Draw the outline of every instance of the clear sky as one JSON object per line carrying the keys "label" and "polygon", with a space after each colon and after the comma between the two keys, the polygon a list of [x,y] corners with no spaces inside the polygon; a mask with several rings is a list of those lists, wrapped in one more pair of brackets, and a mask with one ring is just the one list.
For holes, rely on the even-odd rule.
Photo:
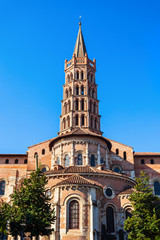
{"label": "clear sky", "polygon": [[40,0],[0,0],[0,7],[0,153],[25,153],[28,146],[47,140],[56,136],[59,129],[59,117],[61,113],[62,87],[64,83],[64,58],[71,59],[78,31],[78,17],[82,15],[82,29],[89,58],[96,58],[97,64],[96,80],[98,85],[98,97],[100,101],[101,127],[104,136],[134,147],[134,151],[160,151],[160,26],[160,1],[138,0],[95,0],[68,1]]}

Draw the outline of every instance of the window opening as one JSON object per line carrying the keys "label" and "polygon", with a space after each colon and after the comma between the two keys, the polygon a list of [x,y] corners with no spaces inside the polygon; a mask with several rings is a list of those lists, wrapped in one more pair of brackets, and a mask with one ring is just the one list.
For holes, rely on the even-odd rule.
{"label": "window opening", "polygon": [[27,159],[25,159],[24,162],[24,164],[27,164]]}
{"label": "window opening", "polygon": [[76,99],[76,110],[78,110],[79,101],[80,100]]}
{"label": "window opening", "polygon": [[79,229],[79,205],[78,201],[74,200],[72,200],[69,204],[69,229]]}
{"label": "window opening", "polygon": [[18,164],[18,159],[15,159],[15,164]]}
{"label": "window opening", "polygon": [[79,119],[77,114],[76,117],[76,127],[78,124],[78,119]]}
{"label": "window opening", "polygon": [[77,85],[76,90],[76,95],[79,95],[79,87]]}
{"label": "window opening", "polygon": [[5,164],[9,164],[9,159],[6,159],[5,162]]}
{"label": "window opening", "polygon": [[107,228],[107,232],[110,233],[114,232],[114,212],[113,208],[109,206],[108,208],[107,206],[106,212],[106,216]]}
{"label": "window opening", "polygon": [[81,73],[81,78],[83,81],[84,76],[83,71]]}
{"label": "window opening", "polygon": [[91,166],[95,167],[95,156],[93,155],[91,155]]}
{"label": "window opening", "polygon": [[1,181],[0,184],[0,195],[5,195],[5,181]]}
{"label": "window opening", "polygon": [[66,155],[65,158],[65,167],[68,167],[69,165],[69,155]]}
{"label": "window opening", "polygon": [[83,165],[83,159],[82,154],[78,154],[77,161],[77,165]]}
{"label": "window opening", "polygon": [[81,120],[81,125],[84,126],[84,115],[82,115]]}
{"label": "window opening", "polygon": [[123,152],[124,161],[125,160],[127,159],[126,154],[126,152]]}
{"label": "window opening", "polygon": [[160,195],[160,183],[157,181],[155,181],[154,184],[154,189],[155,195]]}
{"label": "window opening", "polygon": [[84,95],[84,86],[82,86],[81,89],[81,95]]}
{"label": "window opening", "polygon": [[77,71],[77,79],[79,79],[79,71]]}
{"label": "window opening", "polygon": [[81,102],[81,110],[84,110],[84,99],[82,99]]}
{"label": "window opening", "polygon": [[47,171],[47,170],[44,166],[41,171],[43,173]]}
{"label": "window opening", "polygon": [[143,159],[141,159],[141,164],[145,164],[145,160]]}

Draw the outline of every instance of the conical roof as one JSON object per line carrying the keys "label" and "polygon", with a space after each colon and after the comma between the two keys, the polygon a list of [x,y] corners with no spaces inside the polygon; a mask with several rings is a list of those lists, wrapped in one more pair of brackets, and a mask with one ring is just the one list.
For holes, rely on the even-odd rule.
{"label": "conical roof", "polygon": [[83,36],[81,28],[81,23],[79,23],[79,30],[75,46],[73,54],[75,54],[76,57],[84,57],[87,52]]}

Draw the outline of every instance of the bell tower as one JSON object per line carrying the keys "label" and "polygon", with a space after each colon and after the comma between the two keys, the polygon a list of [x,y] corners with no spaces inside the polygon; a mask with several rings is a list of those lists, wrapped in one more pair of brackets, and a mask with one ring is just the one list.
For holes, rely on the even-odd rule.
{"label": "bell tower", "polygon": [[72,59],[68,61],[65,59],[65,83],[63,86],[63,95],[62,106],[62,110],[60,118],[60,130],[59,135],[70,133],[75,130],[80,128],[87,132],[93,132],[97,134],[102,135],[100,128],[99,101],[97,99],[97,85],[95,80],[96,64],[96,60],[91,61],[88,56],[83,36],[81,28],[81,23],[79,23],[79,30],[74,50]]}

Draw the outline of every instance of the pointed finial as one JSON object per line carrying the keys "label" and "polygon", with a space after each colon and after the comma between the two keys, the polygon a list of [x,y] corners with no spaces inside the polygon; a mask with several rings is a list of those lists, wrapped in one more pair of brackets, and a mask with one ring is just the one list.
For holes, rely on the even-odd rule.
{"label": "pointed finial", "polygon": [[79,26],[81,26],[81,15],[79,18]]}

